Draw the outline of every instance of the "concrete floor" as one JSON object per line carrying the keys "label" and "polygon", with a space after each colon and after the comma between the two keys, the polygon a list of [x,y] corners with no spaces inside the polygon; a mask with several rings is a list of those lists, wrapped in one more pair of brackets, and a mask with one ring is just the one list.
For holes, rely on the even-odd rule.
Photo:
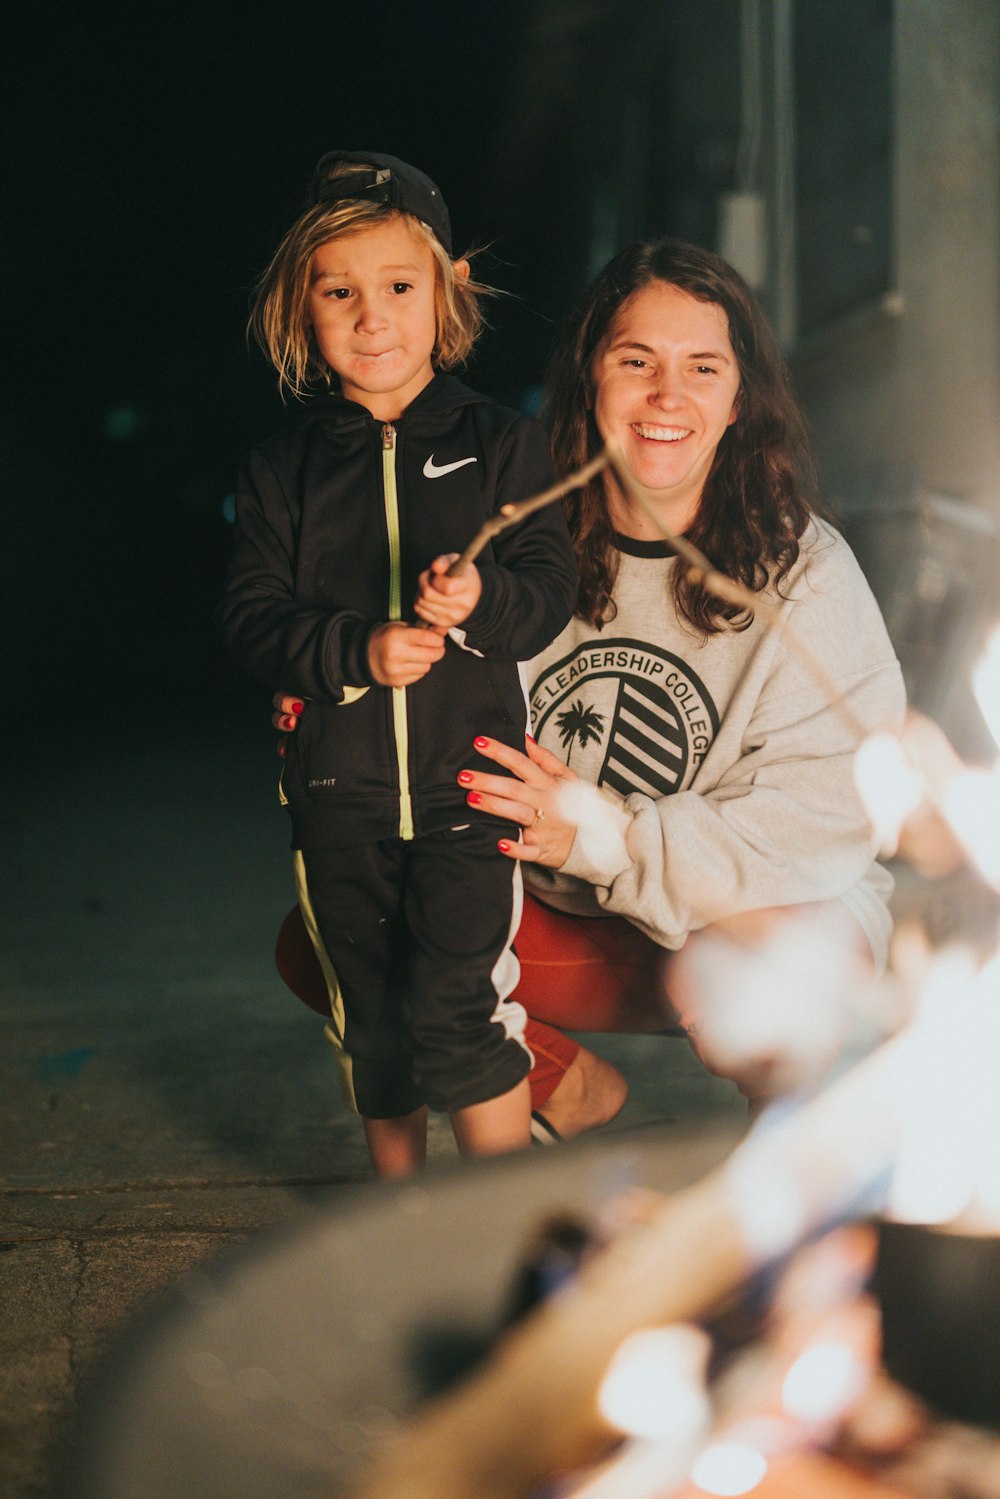
{"label": "concrete floor", "polygon": [[[273,800],[275,763],[260,719],[238,715],[200,735],[174,730],[81,731],[50,749],[12,780],[0,823],[6,880],[0,998],[5,1043],[0,1068],[0,1297],[0,1499],[41,1499],[83,1376],[123,1325],[160,1288],[241,1237],[293,1215],[332,1186],[362,1181],[370,1174],[358,1124],[343,1107],[318,1021],[283,990],[270,962],[273,937],[292,896],[285,823]],[[732,1122],[744,1109],[736,1090],[703,1072],[681,1041],[601,1036],[592,1043],[627,1072],[633,1091],[616,1131],[654,1120]],[[431,1145],[435,1163],[454,1159],[448,1127],[436,1124]]]}

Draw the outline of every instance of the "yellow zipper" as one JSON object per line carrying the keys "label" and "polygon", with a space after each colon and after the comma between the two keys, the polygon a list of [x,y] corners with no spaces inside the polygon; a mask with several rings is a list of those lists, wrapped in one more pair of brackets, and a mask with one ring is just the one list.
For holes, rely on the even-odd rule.
{"label": "yellow zipper", "polygon": [[[401,546],[395,470],[396,430],[390,422],[383,426],[382,454],[384,502],[388,537],[390,568],[389,617],[392,622],[402,620],[401,571]],[[393,724],[399,782],[399,837],[405,840],[413,839],[413,823],[408,771],[408,737],[406,688],[396,686],[392,691]]]}

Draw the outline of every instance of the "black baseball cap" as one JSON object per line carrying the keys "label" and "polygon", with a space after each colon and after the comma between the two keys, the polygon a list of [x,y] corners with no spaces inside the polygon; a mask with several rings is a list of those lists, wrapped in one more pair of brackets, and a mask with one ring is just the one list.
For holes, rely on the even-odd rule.
{"label": "black baseball cap", "polygon": [[[429,227],[451,257],[453,253],[450,216],[440,191],[429,177],[396,157],[384,153],[335,151],[324,154],[316,166],[311,187],[312,203],[331,203],[349,199],[382,202],[413,215]],[[358,171],[332,177],[333,169],[343,165],[357,166]]]}

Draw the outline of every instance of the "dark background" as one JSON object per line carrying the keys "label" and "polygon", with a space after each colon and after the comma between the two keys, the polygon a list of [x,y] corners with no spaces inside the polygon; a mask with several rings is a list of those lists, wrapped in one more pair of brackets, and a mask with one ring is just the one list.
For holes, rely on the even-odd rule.
{"label": "dark background", "polygon": [[[0,241],[6,395],[0,419],[5,517],[1,617],[16,725],[177,721],[180,704],[196,719],[243,705],[259,719],[266,696],[225,662],[212,625],[230,534],[222,509],[243,451],[282,420],[271,372],[244,338],[250,288],[299,205],[315,159],[331,147],[386,149],[418,164],[437,180],[450,206],[458,251],[483,245],[477,273],[509,294],[492,304],[490,330],[465,375],[472,384],[512,404],[533,406],[554,330],[587,279],[608,254],[639,232],[669,232],[714,245],[718,196],[736,185],[740,127],[739,0],[288,0],[219,6],[111,1],[93,7],[40,5],[7,24],[4,98],[5,232]],[[864,31],[843,29],[844,0],[821,0],[801,11],[804,101],[821,98],[817,80],[837,76],[849,86],[839,116],[864,117],[857,100],[888,98],[849,62],[856,55],[887,71],[888,0],[848,0]],[[858,180],[850,159],[841,176]]]}
{"label": "dark background", "polygon": [[[15,693],[68,714],[99,711],[172,709],[183,687],[197,708],[238,687],[216,644],[210,621],[230,535],[221,508],[242,451],[282,419],[271,376],[243,336],[250,287],[300,203],[313,161],[331,146],[382,148],[415,161],[436,176],[451,206],[459,243],[495,241],[495,256],[510,258],[491,189],[500,113],[523,23],[522,5],[486,3],[255,3],[233,7],[107,4],[74,11],[44,4],[19,22],[6,91],[8,231],[3,238],[6,383],[2,434],[7,512],[4,593]],[[493,385],[511,384],[507,357],[500,348],[493,356]],[[504,284],[517,291],[517,267],[502,266]]]}

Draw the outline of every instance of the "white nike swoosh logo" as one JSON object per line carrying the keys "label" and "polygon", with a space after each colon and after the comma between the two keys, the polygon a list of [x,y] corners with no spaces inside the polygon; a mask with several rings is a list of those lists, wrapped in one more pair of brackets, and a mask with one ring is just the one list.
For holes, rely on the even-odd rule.
{"label": "white nike swoosh logo", "polygon": [[469,464],[475,463],[479,460],[474,456],[439,466],[434,463],[434,455],[430,454],[423,467],[423,473],[426,478],[433,479],[446,475]]}

